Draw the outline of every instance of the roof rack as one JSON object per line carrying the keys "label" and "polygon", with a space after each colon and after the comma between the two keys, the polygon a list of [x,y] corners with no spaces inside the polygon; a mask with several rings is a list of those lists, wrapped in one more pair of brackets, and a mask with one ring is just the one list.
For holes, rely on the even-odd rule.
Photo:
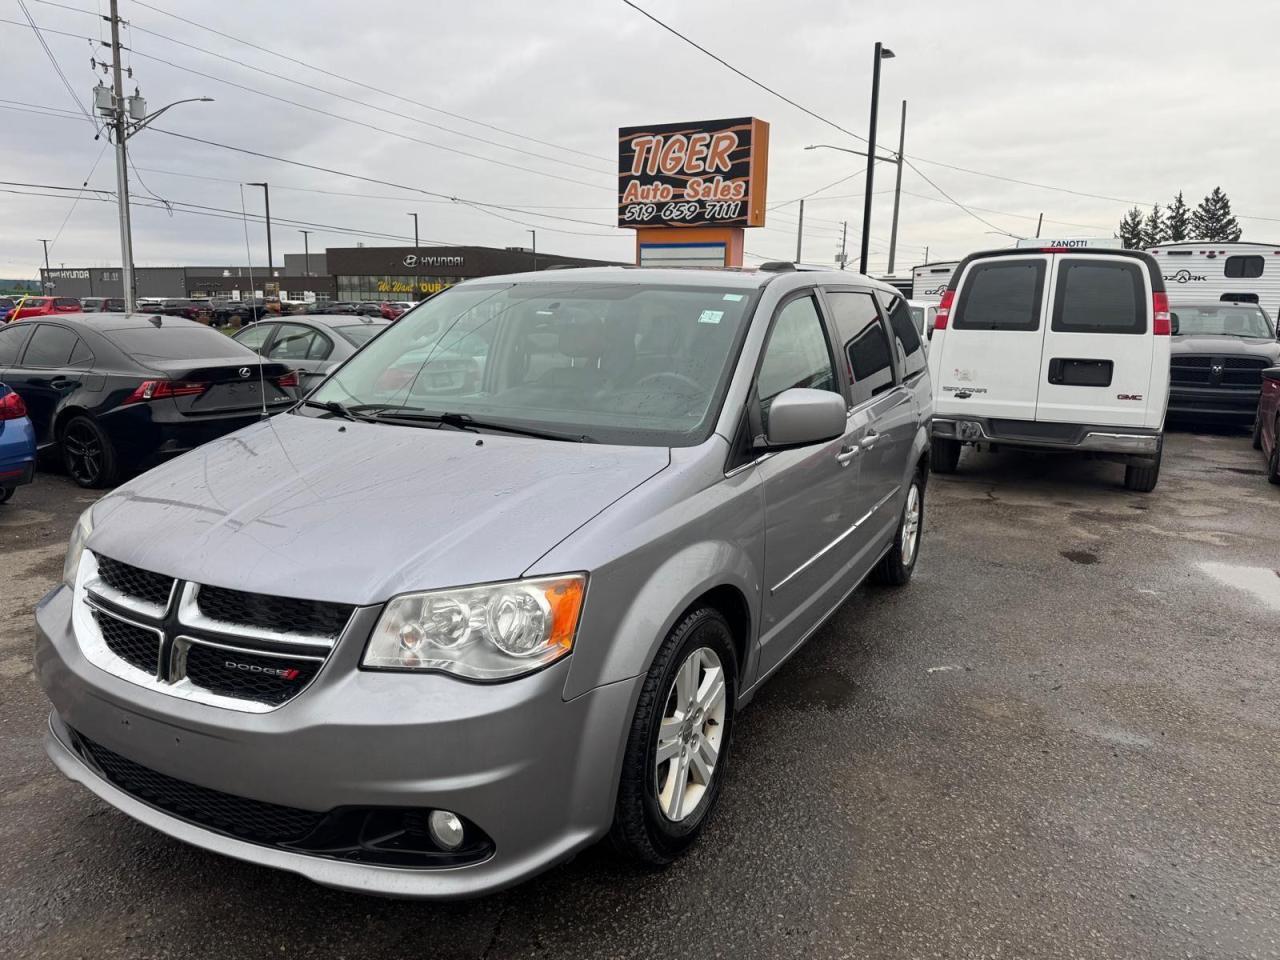
{"label": "roof rack", "polygon": [[795,272],[799,271],[816,272],[827,272],[825,267],[787,261],[767,261],[758,265],[755,269],[764,272]]}

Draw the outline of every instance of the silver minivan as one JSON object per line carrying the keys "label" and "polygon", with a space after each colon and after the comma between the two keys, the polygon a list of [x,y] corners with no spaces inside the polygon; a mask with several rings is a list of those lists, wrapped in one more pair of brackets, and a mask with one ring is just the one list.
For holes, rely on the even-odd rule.
{"label": "silver minivan", "polygon": [[411,897],[456,897],[492,891],[524,879],[605,836],[642,862],[666,864],[693,843],[714,807],[730,755],[734,715],[868,575],[885,584],[906,584],[917,561],[927,473],[931,392],[924,350],[907,305],[892,288],[860,276],[773,264],[749,272],[600,268],[487,278],[454,286],[382,332],[293,410],[207,444],[120,487],[83,513],[69,545],[63,581],[37,608],[37,673],[53,705],[46,747],[56,766],[119,810],[175,838],[234,857],[295,872],[333,887]]}

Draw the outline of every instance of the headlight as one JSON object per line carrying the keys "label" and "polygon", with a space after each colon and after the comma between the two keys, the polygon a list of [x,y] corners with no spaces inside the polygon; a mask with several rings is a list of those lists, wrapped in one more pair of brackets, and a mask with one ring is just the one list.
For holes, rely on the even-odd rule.
{"label": "headlight", "polygon": [[586,575],[574,574],[404,595],[389,602],[373,633],[361,663],[366,668],[400,670],[436,670],[478,680],[498,680],[532,672],[572,652],[585,590]]}
{"label": "headlight", "polygon": [[83,512],[78,519],[71,535],[64,563],[63,582],[70,588],[74,589],[81,560],[87,539],[93,529],[92,518],[92,506]]}

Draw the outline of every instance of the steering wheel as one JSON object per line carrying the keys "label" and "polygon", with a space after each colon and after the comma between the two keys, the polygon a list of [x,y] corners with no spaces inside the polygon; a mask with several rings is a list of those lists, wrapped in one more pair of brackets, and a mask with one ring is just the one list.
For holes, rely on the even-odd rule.
{"label": "steering wheel", "polygon": [[637,387],[643,387],[653,382],[664,380],[674,380],[693,389],[698,392],[705,392],[703,385],[687,376],[673,371],[663,371],[648,375],[637,382]]}

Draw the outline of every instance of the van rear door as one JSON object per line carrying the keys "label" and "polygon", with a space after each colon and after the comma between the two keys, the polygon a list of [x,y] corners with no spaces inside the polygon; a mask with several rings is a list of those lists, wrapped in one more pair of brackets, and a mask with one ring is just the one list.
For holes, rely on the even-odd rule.
{"label": "van rear door", "polygon": [[1053,255],[1049,319],[1044,337],[1035,419],[1042,421],[1137,427],[1146,426],[1155,338],[1152,326],[1152,288],[1146,265],[1136,258],[1063,253]]}
{"label": "van rear door", "polygon": [[941,355],[936,362],[937,378],[935,389],[939,413],[970,413],[977,416],[1028,421],[1035,420],[1044,328],[1043,317],[1047,316],[1049,255],[1037,253],[975,259],[958,279],[956,300],[941,345]]}

